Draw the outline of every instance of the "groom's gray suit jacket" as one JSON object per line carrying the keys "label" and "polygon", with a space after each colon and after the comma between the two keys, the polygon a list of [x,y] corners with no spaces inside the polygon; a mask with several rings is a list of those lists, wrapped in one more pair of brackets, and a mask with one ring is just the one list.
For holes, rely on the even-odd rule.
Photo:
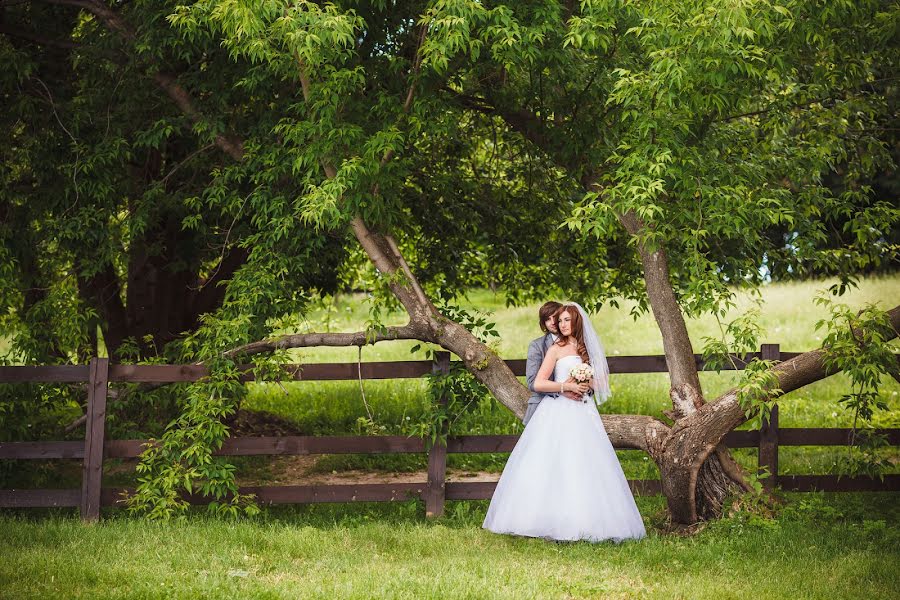
{"label": "groom's gray suit jacket", "polygon": [[[522,423],[526,425],[536,410],[545,394],[537,392],[533,388],[536,376],[544,359],[547,351],[553,343],[553,337],[549,332],[543,336],[535,339],[529,345],[526,364],[526,384],[532,394],[528,401],[527,410]],[[554,374],[550,373],[549,379],[554,381]]]}

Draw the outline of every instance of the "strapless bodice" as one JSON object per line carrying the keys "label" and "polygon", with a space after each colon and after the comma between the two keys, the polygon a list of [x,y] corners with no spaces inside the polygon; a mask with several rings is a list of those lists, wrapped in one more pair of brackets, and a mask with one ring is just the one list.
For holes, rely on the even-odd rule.
{"label": "strapless bodice", "polygon": [[569,356],[565,356],[557,360],[554,371],[554,381],[561,382],[569,378],[569,374],[575,366],[582,363],[580,356],[576,355],[571,355]]}

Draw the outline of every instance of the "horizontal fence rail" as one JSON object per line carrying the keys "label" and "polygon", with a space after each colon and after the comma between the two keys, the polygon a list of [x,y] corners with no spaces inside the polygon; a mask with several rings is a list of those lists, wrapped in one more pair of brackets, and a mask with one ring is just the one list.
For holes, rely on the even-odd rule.
{"label": "horizontal fence rail", "polygon": [[[433,361],[390,361],[351,363],[319,363],[303,365],[291,364],[282,366],[287,375],[295,381],[354,380],[361,378],[366,380],[418,378],[433,372]],[[115,364],[109,366],[109,383],[172,383],[195,382],[208,375],[208,369],[199,365],[129,365]],[[89,381],[89,367],[82,365],[60,365],[56,366],[0,366],[0,383],[76,383]],[[660,373],[668,371],[664,354],[641,356],[615,356],[607,358],[610,372],[614,374]],[[524,376],[526,362],[523,358],[505,361],[516,376]],[[733,357],[739,370],[753,359],[761,357],[761,351]],[[251,365],[243,365],[238,368],[243,371],[242,381],[255,381]],[[695,360],[699,370],[714,370],[707,366],[701,355],[697,354]],[[779,360],[787,360],[801,353],[781,352]],[[722,366],[721,370],[735,370],[735,366],[730,364]]]}
{"label": "horizontal fence rail", "polygon": [[[224,456],[358,454],[423,453],[427,451],[425,443],[421,438],[401,436],[280,436],[276,437],[255,437],[229,438],[215,454]],[[84,459],[84,441],[58,441],[54,442],[0,442],[0,459]],[[850,442],[852,430],[844,428],[827,429],[819,428],[779,428],[779,446],[844,446]],[[447,453],[510,453],[518,440],[519,435],[466,435],[447,438]],[[126,459],[139,457],[148,440],[107,440],[104,445],[104,458]],[[730,431],[724,438],[725,445],[732,448],[754,448],[759,446],[760,434],[758,430]],[[900,428],[876,430],[880,434],[885,435],[890,446],[900,445]]]}
{"label": "horizontal fence rail", "polygon": [[[74,459],[83,461],[83,489],[50,489],[0,490],[0,507],[79,507],[84,520],[98,520],[101,506],[118,506],[131,489],[101,487],[102,465],[105,459],[133,459],[140,456],[148,440],[105,440],[106,397],[109,383],[185,383],[197,381],[209,374],[201,365],[131,365],[109,364],[108,359],[96,358],[89,365],[57,366],[0,366],[0,383],[87,383],[88,404],[85,441],[0,442],[0,460]],[[467,435],[448,437],[446,443],[427,447],[423,439],[403,436],[290,436],[229,438],[215,454],[225,456],[429,453],[427,479],[423,482],[242,487],[239,492],[253,495],[263,504],[375,501],[424,500],[429,518],[443,513],[445,500],[475,500],[491,498],[497,481],[446,481],[446,455],[456,453],[509,453],[519,439],[519,435]],[[836,446],[849,444],[853,430],[836,428],[779,428],[777,404],[759,430],[730,431],[723,441],[729,448],[759,448],[759,465],[772,475],[764,480],[768,488],[777,485],[788,491],[900,491],[900,475],[887,475],[882,479],[828,475],[779,475],[778,470],[778,447],[783,446]],[[447,373],[451,369],[450,354],[441,352],[434,361],[411,361],[285,365],[286,379],[300,381],[418,378],[431,373]],[[608,357],[611,373],[654,373],[667,371],[664,355]],[[781,352],[777,344],[764,344],[758,352],[732,357],[734,362],[721,370],[741,369],[754,358],[787,360],[800,354]],[[635,495],[652,495],[662,492],[659,480],[629,480]],[[885,435],[890,445],[900,445],[900,429],[883,429],[876,432]],[[517,376],[524,376],[526,360],[510,360],[506,362]],[[198,495],[184,495],[191,504],[206,504],[212,500]],[[243,366],[242,381],[255,380],[250,366]],[[694,356],[700,370],[709,370],[699,354]]]}

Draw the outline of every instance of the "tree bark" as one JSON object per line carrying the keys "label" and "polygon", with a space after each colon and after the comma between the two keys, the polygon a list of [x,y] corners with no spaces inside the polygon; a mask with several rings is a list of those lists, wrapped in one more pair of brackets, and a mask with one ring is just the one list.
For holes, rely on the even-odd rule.
{"label": "tree bark", "polygon": [[382,331],[377,331],[372,333],[363,331],[351,333],[310,333],[285,335],[271,340],[265,340],[251,343],[226,351],[223,356],[232,357],[240,355],[247,356],[284,349],[307,347],[338,346],[361,346],[387,340],[415,339],[420,341],[424,334],[422,329],[408,325],[401,327],[389,327]]}
{"label": "tree bark", "polygon": [[[707,513],[716,504],[711,501],[709,507],[703,504],[706,496],[698,496],[698,488],[703,495],[708,488],[718,493],[715,485],[700,481],[700,477],[706,477],[705,466],[720,446],[722,440],[727,433],[746,421],[748,417],[738,401],[737,389],[731,389],[714,401],[706,404],[675,423],[665,445],[660,466],[663,490],[666,495],[671,518],[677,523],[690,524],[702,518],[708,518]],[[824,363],[825,349],[816,349],[779,364],[771,369],[777,378],[776,388],[767,400],[771,401],[782,395],[834,374],[826,369]],[[900,305],[886,312],[895,334],[900,328]],[[712,474],[721,480],[718,474]]]}
{"label": "tree bark", "polygon": [[675,296],[671,282],[667,254],[662,246],[651,250],[641,239],[647,227],[632,211],[617,215],[627,232],[638,239],[638,252],[643,266],[646,289],[652,312],[660,330],[672,389],[671,393],[674,409],[680,418],[703,404],[703,396],[692,346],[682,312]]}
{"label": "tree bark", "polygon": [[79,276],[77,280],[80,295],[85,302],[96,310],[101,319],[101,328],[105,345],[109,356],[115,357],[121,344],[129,334],[129,325],[126,310],[120,295],[121,290],[118,278],[112,266],[108,263],[101,271],[87,278]]}
{"label": "tree bark", "polygon": [[[698,462],[691,460],[692,454],[673,453],[669,448],[670,441],[677,430],[678,423],[693,414],[706,404],[703,395],[693,349],[682,312],[672,285],[665,246],[648,247],[643,238],[650,226],[631,211],[616,213],[619,221],[627,232],[636,239],[638,253],[643,269],[646,290],[651,309],[661,334],[670,382],[670,399],[674,410],[666,413],[676,421],[676,426],[663,442],[655,459],[659,465],[663,491],[670,503],[670,515],[678,523],[693,523],[702,518],[713,518],[720,515],[723,503],[728,495],[749,488],[742,470],[725,445],[718,441],[710,447],[703,445],[692,449],[696,452],[702,451],[704,458]],[[587,191],[602,192],[598,184],[599,177],[592,175],[581,180]]]}

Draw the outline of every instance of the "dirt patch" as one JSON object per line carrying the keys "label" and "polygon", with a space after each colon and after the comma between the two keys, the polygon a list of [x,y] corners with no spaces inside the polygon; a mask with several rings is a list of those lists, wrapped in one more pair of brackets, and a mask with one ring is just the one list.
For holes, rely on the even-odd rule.
{"label": "dirt patch", "polygon": [[[427,471],[390,473],[392,472],[354,470],[323,472],[314,467],[321,456],[311,455],[300,455],[298,456],[278,456],[272,457],[266,468],[264,477],[248,473],[239,477],[239,484],[244,485],[324,485],[386,483],[415,483],[427,481]],[[447,470],[447,482],[470,481],[498,481],[499,473],[461,470]]]}
{"label": "dirt patch", "polygon": [[[334,473],[322,473],[314,474],[297,483],[307,485],[346,484],[393,483],[418,483],[427,481],[427,471],[400,473],[393,473],[358,471],[354,470]],[[497,481],[500,476],[496,473],[463,471],[463,472],[448,472],[446,480],[450,482],[467,481]]]}
{"label": "dirt patch", "polygon": [[[238,473],[238,485],[322,485],[388,483],[417,483],[427,481],[427,471],[403,472],[366,471],[362,470],[324,471],[315,468],[322,455],[268,456],[264,468],[247,473]],[[271,437],[305,435],[294,423],[277,415],[264,411],[249,411],[240,409],[227,422],[233,437]],[[500,473],[448,469],[446,480],[450,482],[467,481],[497,481]],[[105,469],[109,475],[132,472],[138,459],[122,461],[119,465],[109,466]]]}
{"label": "dirt patch", "polygon": [[231,431],[230,435],[234,437],[258,437],[303,435],[302,431],[292,422],[277,415],[264,411],[250,411],[239,409],[226,423]]}

